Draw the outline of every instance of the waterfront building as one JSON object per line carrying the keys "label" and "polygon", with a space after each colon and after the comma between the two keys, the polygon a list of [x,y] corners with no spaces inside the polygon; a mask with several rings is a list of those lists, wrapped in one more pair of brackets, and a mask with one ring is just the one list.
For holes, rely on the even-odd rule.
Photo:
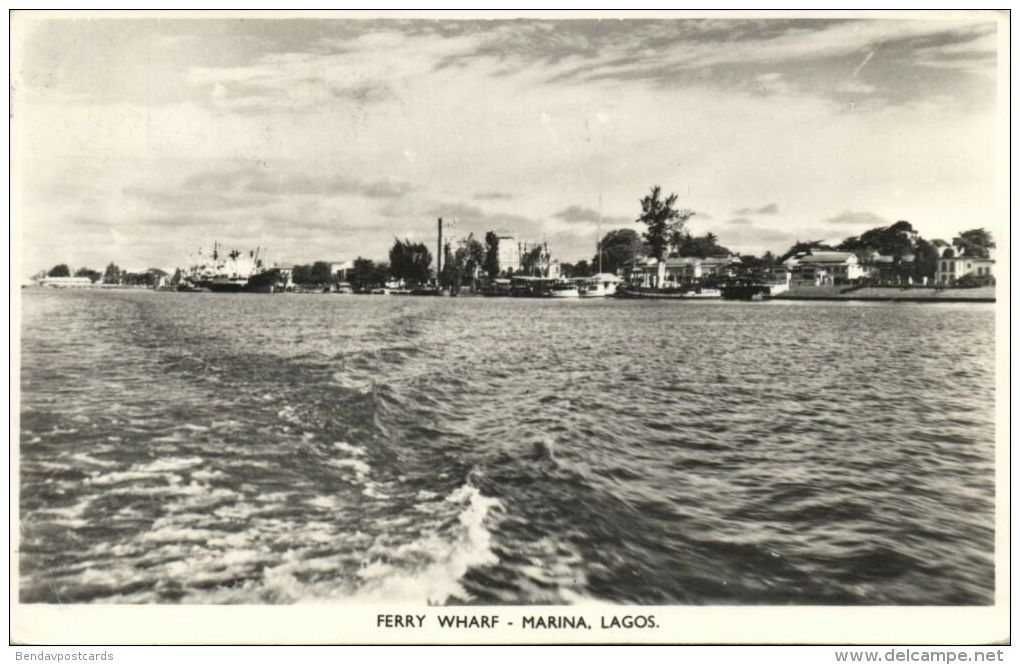
{"label": "waterfront building", "polygon": [[815,251],[796,257],[795,260],[786,262],[791,269],[793,282],[802,285],[835,285],[856,283],[866,276],[866,272],[857,255],[852,252],[830,251]]}
{"label": "waterfront building", "polygon": [[709,280],[732,277],[741,263],[739,257],[733,256],[716,257],[668,257],[661,261],[651,258],[639,259],[624,268],[627,282],[632,285],[648,288],[675,288],[699,283]]}
{"label": "waterfront building", "polygon": [[274,263],[272,268],[278,271],[283,282],[285,290],[289,290],[294,288],[294,283],[292,277],[295,264],[287,262],[281,263]]}
{"label": "waterfront building", "polygon": [[858,258],[862,277],[869,280],[873,283],[889,285],[909,284],[913,283],[915,255],[911,253],[906,253],[899,255],[884,255],[875,250],[869,249],[862,249],[855,252]]}
{"label": "waterfront building", "polygon": [[338,278],[341,282],[346,281],[347,272],[353,268],[353,261],[330,261],[329,263],[331,275]]}
{"label": "waterfront building", "polygon": [[[520,267],[516,272],[526,271],[529,275],[550,278],[559,278],[561,274],[560,262],[552,257],[546,242],[536,243],[521,242],[517,244],[520,258]],[[524,267],[524,263],[529,264]]]}
{"label": "waterfront building", "polygon": [[521,253],[520,246],[514,234],[503,231],[497,232],[499,269],[504,274],[510,274],[520,272]]}
{"label": "waterfront building", "polygon": [[39,279],[37,283],[41,286],[52,288],[85,288],[94,286],[92,280],[87,277],[52,277],[46,276]]}
{"label": "waterfront building", "polygon": [[943,251],[936,265],[935,283],[941,285],[952,285],[965,276],[973,276],[982,280],[986,280],[990,283],[994,283],[994,259],[967,255],[963,248],[946,247]]}

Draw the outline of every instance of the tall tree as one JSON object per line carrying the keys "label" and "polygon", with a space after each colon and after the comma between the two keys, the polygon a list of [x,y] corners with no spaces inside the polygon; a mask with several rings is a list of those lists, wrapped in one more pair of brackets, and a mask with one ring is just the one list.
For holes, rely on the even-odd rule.
{"label": "tall tree", "polygon": [[494,278],[498,276],[500,271],[499,258],[499,239],[496,233],[492,231],[488,231],[485,235],[485,246],[484,269],[490,278]]}
{"label": "tall tree", "polygon": [[729,256],[731,252],[726,247],[719,245],[717,237],[712,233],[707,233],[702,236],[693,236],[688,233],[684,233],[680,242],[673,248],[678,256],[706,258],[716,256]]}
{"label": "tall tree", "polygon": [[591,271],[598,271],[601,264],[601,272],[618,273],[626,265],[634,261],[642,255],[644,248],[641,238],[637,232],[632,229],[617,229],[609,232],[604,236],[600,244],[601,250],[601,263],[599,252],[591,259]]}
{"label": "tall tree", "polygon": [[953,244],[964,248],[966,255],[982,258],[988,258],[990,254],[989,250],[994,249],[996,245],[990,233],[985,228],[976,228],[962,233],[953,239]]}
{"label": "tall tree", "polygon": [[390,272],[395,279],[401,280],[408,284],[424,284],[430,280],[430,266],[432,262],[432,254],[423,243],[413,243],[406,239],[402,241],[396,238],[389,254],[390,262]]}
{"label": "tall tree", "polygon": [[541,272],[544,254],[542,245],[536,244],[521,256],[521,272],[527,275],[534,276]]}
{"label": "tall tree", "polygon": [[912,276],[915,281],[923,282],[925,278],[932,280],[934,279],[939,257],[938,249],[934,245],[923,238],[919,238],[915,246],[914,251],[913,273]]}
{"label": "tall tree", "polygon": [[887,227],[877,227],[869,230],[860,235],[848,238],[838,245],[838,249],[846,251],[869,250],[876,251],[883,255],[897,257],[912,253],[915,240],[917,235],[908,221],[901,220]]}
{"label": "tall tree", "polygon": [[369,259],[358,256],[353,262],[352,267],[348,275],[348,280],[354,290],[364,290],[373,286],[372,282],[375,271],[375,262]]}
{"label": "tall tree", "polygon": [[590,276],[592,268],[588,261],[582,260],[574,264],[572,272],[574,277],[585,277]]}
{"label": "tall tree", "polygon": [[95,270],[85,267],[80,267],[74,274],[75,277],[87,277],[94,283],[98,281],[102,278],[102,274]]}
{"label": "tall tree", "polygon": [[677,210],[675,206],[678,196],[674,192],[663,199],[660,186],[654,185],[649,194],[641,200],[642,213],[637,220],[645,225],[646,229],[644,237],[652,256],[657,259],[662,260],[665,256],[671,240],[679,237],[683,231],[687,221],[695,214],[689,209]]}
{"label": "tall tree", "polygon": [[462,241],[456,252],[455,260],[459,270],[457,281],[458,285],[469,282],[473,291],[477,290],[476,278],[487,258],[487,251],[485,246],[473,237],[473,233]]}
{"label": "tall tree", "polygon": [[833,247],[820,241],[797,241],[777,260],[781,263],[798,254],[816,251],[834,251]]}
{"label": "tall tree", "polygon": [[122,275],[121,269],[115,264],[111,262],[106,268],[103,275],[103,283],[108,284],[115,284],[120,283]]}
{"label": "tall tree", "polygon": [[291,278],[294,283],[300,285],[308,285],[312,283],[311,270],[311,265],[300,264],[302,265],[295,265],[292,270]]}
{"label": "tall tree", "polygon": [[336,276],[332,274],[329,263],[322,261],[317,261],[312,264],[310,275],[310,280],[313,284],[326,286],[336,281]]}
{"label": "tall tree", "polygon": [[396,238],[389,254],[390,262],[390,272],[394,278],[409,284],[424,284],[430,280],[430,268],[432,261],[432,254],[423,243],[413,243],[406,239],[402,241]]}
{"label": "tall tree", "polygon": [[50,277],[67,277],[71,276],[69,267],[65,264],[58,264],[49,270],[48,275]]}
{"label": "tall tree", "polygon": [[370,286],[379,287],[385,286],[389,279],[389,266],[386,262],[375,263],[369,279]]}

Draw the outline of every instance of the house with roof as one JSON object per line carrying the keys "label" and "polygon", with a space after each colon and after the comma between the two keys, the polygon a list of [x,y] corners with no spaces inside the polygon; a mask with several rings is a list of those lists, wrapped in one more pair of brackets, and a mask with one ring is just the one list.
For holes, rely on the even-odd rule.
{"label": "house with roof", "polygon": [[936,264],[935,281],[936,285],[953,285],[963,278],[969,276],[994,284],[994,266],[995,262],[994,258],[968,255],[963,247],[944,247]]}
{"label": "house with roof", "polygon": [[853,252],[839,251],[812,251],[812,252],[796,256],[786,262],[791,271],[791,282],[800,285],[836,285],[856,283],[868,275],[857,255]]}
{"label": "house with roof", "polygon": [[92,280],[87,277],[75,277],[71,276],[63,277],[59,277],[43,276],[36,281],[41,286],[52,288],[88,288],[93,286]]}
{"label": "house with roof", "polygon": [[624,268],[627,282],[632,285],[650,288],[674,288],[698,284],[708,281],[734,276],[741,262],[738,256],[720,256],[716,257],[669,257],[660,261],[653,258],[638,259]]}
{"label": "house with roof", "polygon": [[277,270],[284,284],[284,289],[294,289],[293,275],[293,271],[295,267],[295,263],[285,262],[278,262],[273,264],[272,269]]}
{"label": "house with roof", "polygon": [[899,255],[877,255],[867,268],[869,278],[880,284],[908,284],[913,282],[915,255],[910,253]]}

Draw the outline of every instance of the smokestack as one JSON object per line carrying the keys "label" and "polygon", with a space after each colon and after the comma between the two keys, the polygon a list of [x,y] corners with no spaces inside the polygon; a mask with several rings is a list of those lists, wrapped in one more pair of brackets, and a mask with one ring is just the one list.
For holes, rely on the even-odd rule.
{"label": "smokestack", "polygon": [[440,216],[438,220],[437,265],[437,286],[440,282],[440,275],[442,270],[443,256],[443,240],[442,236],[443,226],[443,221]]}

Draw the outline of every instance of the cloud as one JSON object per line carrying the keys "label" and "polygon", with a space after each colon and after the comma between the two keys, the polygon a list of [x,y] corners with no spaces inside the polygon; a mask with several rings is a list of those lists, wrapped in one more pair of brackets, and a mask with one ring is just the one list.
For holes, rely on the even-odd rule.
{"label": "cloud", "polygon": [[449,202],[446,202],[434,205],[428,209],[427,214],[432,217],[440,217],[451,220],[455,218],[461,220],[482,219],[486,217],[486,213],[479,207],[463,203]]}
{"label": "cloud", "polygon": [[583,207],[576,205],[572,205],[553,214],[553,217],[568,222],[594,222],[599,220],[599,213],[594,209]]}
{"label": "cloud", "polygon": [[395,180],[383,180],[367,181],[341,175],[327,177],[313,176],[300,172],[268,172],[263,169],[253,167],[238,169],[200,171],[186,177],[179,186],[129,185],[122,189],[123,194],[130,198],[143,201],[155,209],[179,211],[184,210],[221,210],[265,206],[270,200],[292,196],[356,196],[372,199],[400,199],[414,190],[413,186],[407,182]]}
{"label": "cloud", "polygon": [[890,223],[888,220],[874,213],[865,211],[857,212],[847,210],[837,215],[823,220],[824,224],[840,225],[847,226],[867,226],[871,227],[886,226]]}
{"label": "cloud", "polygon": [[594,226],[596,222],[601,222],[602,227],[625,226],[632,224],[635,220],[633,218],[624,216],[604,215],[600,216],[596,210],[578,205],[572,205],[553,214],[552,217],[571,224],[583,224]]}
{"label": "cloud", "polygon": [[[773,237],[802,218],[837,235],[843,227],[815,222],[860,206],[925,220],[925,235],[952,236],[955,221],[970,214],[989,218],[996,174],[987,159],[999,138],[994,130],[995,88],[972,70],[994,71],[995,18],[976,24],[945,16],[935,20],[520,20],[106,21],[55,21],[25,53],[27,74],[16,77],[12,101],[34,149],[23,155],[25,238],[39,254],[75,251],[110,257],[109,242],[79,242],[60,236],[61,221],[90,215],[134,242],[140,228],[151,237],[152,254],[140,254],[132,241],[117,245],[126,264],[136,255],[148,262],[206,239],[250,238],[298,261],[322,255],[384,257],[394,234],[423,240],[435,233],[435,217],[457,218],[460,230],[515,230],[523,239],[563,238],[553,253],[569,260],[570,242],[590,257],[596,223],[592,208],[629,215],[602,216],[602,233],[618,226],[639,230],[637,200],[651,182],[684,183],[690,205],[717,210],[717,220],[701,212],[692,223],[702,232],[712,225],[726,245],[786,242]],[[168,45],[149,59],[153,39],[166,31],[195,36],[188,44]],[[783,213],[758,203],[731,214],[735,194],[747,200],[784,200]],[[872,51],[874,55],[855,80],[852,71]],[[848,101],[860,102],[854,114],[844,113]]]}
{"label": "cloud", "polygon": [[744,226],[753,224],[752,220],[745,217],[739,217],[728,220],[726,223],[730,225],[735,225]]}
{"label": "cloud", "polygon": [[838,85],[836,89],[838,92],[850,94],[871,94],[877,91],[876,86],[871,85],[855,80],[848,80]]}
{"label": "cloud", "polygon": [[796,240],[797,234],[780,228],[766,227],[759,227],[752,224],[735,224],[719,230],[717,234],[721,244],[735,251],[746,252],[760,252],[766,250],[774,250],[783,249]]}
{"label": "cloud", "polygon": [[734,211],[734,214],[739,215],[776,215],[779,211],[777,203],[771,203],[757,208],[746,207]]}

